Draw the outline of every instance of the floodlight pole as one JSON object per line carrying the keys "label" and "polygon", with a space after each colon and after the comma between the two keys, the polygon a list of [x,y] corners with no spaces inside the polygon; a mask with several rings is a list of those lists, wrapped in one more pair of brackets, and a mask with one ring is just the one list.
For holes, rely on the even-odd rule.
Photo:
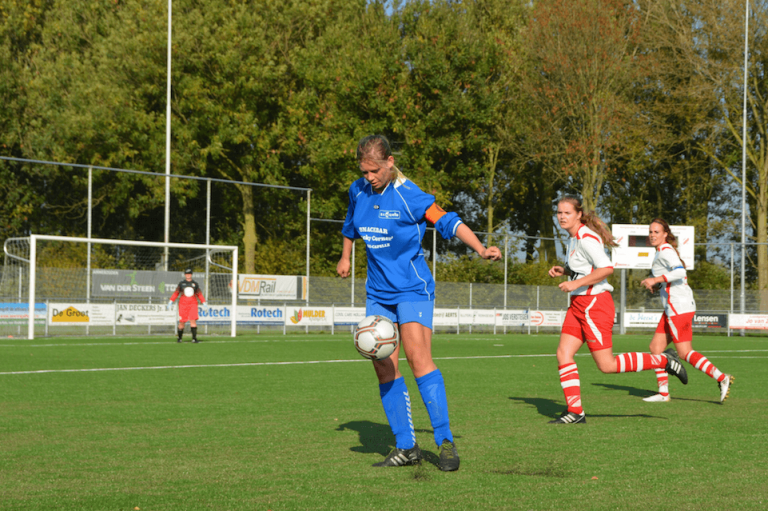
{"label": "floodlight pole", "polygon": [[351,270],[351,306],[354,307],[355,303],[355,269],[356,271],[355,264],[355,241],[356,240],[352,239],[352,250],[351,255],[352,261]]}
{"label": "floodlight pole", "polygon": [[[89,241],[92,236],[92,180],[93,168],[89,166],[88,173],[88,204],[87,237]],[[91,258],[91,243],[88,241],[87,246],[86,292],[86,303],[90,303],[91,295],[91,267],[92,263]],[[89,324],[86,327],[86,335],[89,335],[90,331]]]}
{"label": "floodlight pole", "polygon": [[[172,0],[168,0],[168,23],[167,46],[167,84],[166,91],[167,95],[166,114],[166,130],[165,185],[165,201],[164,224],[164,242],[169,243],[170,200],[171,149],[171,76],[172,36]],[[168,270],[169,251],[167,245],[164,249],[163,266],[165,271]]]}
{"label": "floodlight pole", "polygon": [[[741,250],[742,254],[741,267],[740,306],[741,315],[745,313],[745,275],[746,255],[745,251],[746,237],[746,167],[747,151],[746,147],[747,133],[747,107],[748,85],[748,62],[749,0],[747,0],[745,10],[745,29],[744,64],[743,117],[742,144],[742,206],[741,229]],[[740,331],[744,336],[744,330]]]}
{"label": "floodlight pole", "polygon": [[307,200],[306,239],[306,285],[307,287],[305,296],[306,300],[306,305],[309,306],[310,270],[310,241],[311,233],[310,229],[311,219],[311,190],[307,190]]}
{"label": "floodlight pole", "polygon": [[[210,235],[211,213],[211,180],[208,178],[206,189],[206,233],[205,244],[210,245]],[[210,249],[206,249],[205,264],[205,291],[210,300]]]}
{"label": "floodlight pole", "polygon": [[433,264],[432,273],[433,281],[436,282],[436,259],[437,247],[436,240],[437,232],[436,228],[433,228],[433,247],[432,254]]}
{"label": "floodlight pole", "polygon": [[35,235],[30,235],[30,254],[29,289],[28,308],[29,312],[28,317],[28,335],[27,339],[31,340],[34,339],[35,302],[36,292],[36,272],[37,266],[36,264],[37,240]]}
{"label": "floodlight pole", "polygon": [[[92,180],[93,168],[89,166],[88,173],[88,202],[87,235],[88,240],[92,237]],[[86,298],[87,303],[90,303],[91,291],[91,243],[87,242],[87,262],[86,285]]]}

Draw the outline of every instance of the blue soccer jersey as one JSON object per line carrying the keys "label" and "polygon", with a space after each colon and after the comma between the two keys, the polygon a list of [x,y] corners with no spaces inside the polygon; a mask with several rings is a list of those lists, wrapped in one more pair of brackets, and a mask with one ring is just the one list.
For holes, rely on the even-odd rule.
{"label": "blue soccer jersey", "polygon": [[360,178],[350,186],[348,211],[342,231],[343,235],[351,239],[361,238],[365,241],[368,260],[368,274],[366,289],[368,298],[386,304],[394,304],[411,301],[434,301],[435,284],[423,253],[422,242],[426,229],[426,220],[430,220],[444,239],[452,239],[462,221],[455,213],[446,213],[435,204],[435,197],[420,190],[416,184],[403,177],[389,183],[380,194],[375,192],[366,178]]}

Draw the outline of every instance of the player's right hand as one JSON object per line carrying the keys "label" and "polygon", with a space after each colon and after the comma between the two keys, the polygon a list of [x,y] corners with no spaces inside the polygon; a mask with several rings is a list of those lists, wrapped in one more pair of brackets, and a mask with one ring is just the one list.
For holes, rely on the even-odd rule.
{"label": "player's right hand", "polygon": [[166,310],[168,311],[172,311],[173,309],[173,305],[174,305],[172,301],[169,301],[166,306]]}
{"label": "player's right hand", "polygon": [[339,262],[337,266],[337,274],[343,278],[349,277],[351,265],[349,259],[342,258]]}
{"label": "player's right hand", "polygon": [[554,266],[549,270],[548,275],[553,278],[564,276],[565,272],[564,268],[560,266]]}

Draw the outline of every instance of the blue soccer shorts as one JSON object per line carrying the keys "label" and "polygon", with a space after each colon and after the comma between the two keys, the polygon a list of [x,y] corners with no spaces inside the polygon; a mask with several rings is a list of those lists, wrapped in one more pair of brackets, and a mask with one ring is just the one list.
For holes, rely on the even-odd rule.
{"label": "blue soccer shorts", "polygon": [[371,299],[367,299],[366,304],[366,316],[375,315],[381,315],[400,325],[412,322],[416,322],[431,329],[433,328],[433,320],[434,302],[430,301],[408,302],[404,302],[397,304],[383,304]]}

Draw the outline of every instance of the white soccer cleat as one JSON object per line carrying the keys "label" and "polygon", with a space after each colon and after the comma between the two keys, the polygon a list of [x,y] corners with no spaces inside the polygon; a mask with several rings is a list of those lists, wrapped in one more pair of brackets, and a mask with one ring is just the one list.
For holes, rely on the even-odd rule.
{"label": "white soccer cleat", "polygon": [[669,402],[672,398],[668,395],[665,396],[661,394],[656,394],[645,398],[643,398],[643,401],[648,402]]}
{"label": "white soccer cleat", "polygon": [[728,398],[730,390],[731,385],[732,385],[735,378],[732,375],[726,374],[724,378],[721,382],[717,382],[720,390],[720,402],[722,403]]}

